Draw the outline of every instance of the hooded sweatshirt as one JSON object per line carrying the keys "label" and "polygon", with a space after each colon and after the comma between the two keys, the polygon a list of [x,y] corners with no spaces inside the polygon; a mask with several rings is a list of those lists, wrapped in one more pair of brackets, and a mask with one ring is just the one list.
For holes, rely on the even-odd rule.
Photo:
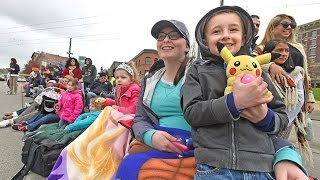
{"label": "hooded sweatshirt", "polygon": [[89,59],[86,60],[90,62],[87,66],[86,64],[82,69],[83,81],[85,83],[91,84],[90,83],[94,82],[95,79],[97,75],[97,70],[95,66],[93,64],[92,66],[92,61]]}
{"label": "hooded sweatshirt", "polygon": [[271,172],[275,151],[272,141],[268,134],[275,134],[286,127],[288,120],[285,110],[285,106],[276,91],[270,80],[263,73],[263,76],[268,84],[268,89],[273,93],[274,97],[272,101],[268,105],[269,111],[273,116],[273,128],[266,132],[261,131],[256,125],[238,115],[235,117],[229,108],[227,102],[227,96],[224,96],[224,90],[227,84],[227,79],[223,59],[219,56],[214,56],[203,43],[205,25],[213,15],[226,10],[233,12],[239,15],[243,22],[244,30],[246,34],[245,43],[235,56],[242,54],[249,54],[253,35],[253,24],[250,15],[240,7],[232,6],[223,6],[214,9],[207,13],[198,23],[196,29],[196,39],[199,45],[202,59],[195,61],[188,71],[186,77],[182,90],[182,102],[184,115],[189,124],[192,126],[192,132],[193,144],[195,148],[195,155],[197,164],[206,164],[215,167],[246,171],[265,172]]}

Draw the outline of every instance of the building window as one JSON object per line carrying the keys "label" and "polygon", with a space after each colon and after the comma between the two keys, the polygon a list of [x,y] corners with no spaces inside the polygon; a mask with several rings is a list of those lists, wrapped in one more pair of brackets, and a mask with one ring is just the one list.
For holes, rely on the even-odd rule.
{"label": "building window", "polygon": [[312,31],[312,37],[316,37],[317,35],[317,31],[315,30],[316,31]]}
{"label": "building window", "polygon": [[311,46],[316,46],[316,39],[313,39],[311,42]]}
{"label": "building window", "polygon": [[308,36],[308,32],[306,32],[305,35],[306,39]]}
{"label": "building window", "polygon": [[145,60],[145,64],[151,64],[151,58],[150,57],[146,57]]}
{"label": "building window", "polygon": [[317,49],[314,48],[312,49],[310,49],[310,55],[315,55],[315,50]]}

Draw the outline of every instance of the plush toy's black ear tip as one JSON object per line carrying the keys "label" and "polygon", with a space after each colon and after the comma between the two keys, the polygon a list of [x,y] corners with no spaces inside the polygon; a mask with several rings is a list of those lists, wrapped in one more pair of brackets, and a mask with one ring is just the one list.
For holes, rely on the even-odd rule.
{"label": "plush toy's black ear tip", "polygon": [[220,53],[224,47],[224,45],[222,43],[218,42],[217,43],[217,48],[219,52]]}
{"label": "plush toy's black ear tip", "polygon": [[281,55],[282,54],[276,53],[271,53],[271,60],[273,60],[278,59]]}

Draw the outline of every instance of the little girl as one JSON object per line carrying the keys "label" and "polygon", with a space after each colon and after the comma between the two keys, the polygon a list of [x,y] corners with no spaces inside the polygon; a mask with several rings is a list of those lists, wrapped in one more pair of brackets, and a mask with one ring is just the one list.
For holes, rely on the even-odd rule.
{"label": "little girl", "polygon": [[291,78],[287,78],[280,83],[273,81],[273,83],[283,100],[286,105],[287,113],[289,121],[287,128],[282,132],[278,135],[285,139],[288,139],[291,131],[293,122],[296,120],[297,116],[301,109],[303,105],[304,101],[304,89],[303,85],[304,73],[304,69],[299,66],[294,66],[292,60],[289,55],[289,46],[287,41],[280,39],[275,39],[270,41],[266,44],[264,49],[264,53],[268,53],[272,52],[276,53],[280,53],[282,55],[277,59],[272,62],[280,66],[288,73]]}
{"label": "little girl", "polygon": [[139,95],[140,91],[139,78],[139,76],[133,64],[129,65],[125,63],[121,63],[116,69],[114,73],[116,81],[116,100],[113,100],[109,98],[106,99],[106,106],[111,106],[115,109],[125,114],[135,114]]}
{"label": "little girl", "polygon": [[78,81],[75,79],[71,79],[68,81],[67,88],[67,92],[63,93],[60,99],[56,105],[55,104],[56,114],[60,117],[59,126],[67,125],[74,122],[77,117],[82,113],[83,109],[83,100],[82,93],[81,91],[77,89]]}
{"label": "little girl", "polygon": [[65,129],[68,133],[78,130],[86,129],[87,128],[94,122],[101,112],[102,110],[105,106],[105,99],[101,97],[97,97],[95,98],[91,98],[90,101],[89,108],[90,112],[82,114],[71,124],[66,126]]}

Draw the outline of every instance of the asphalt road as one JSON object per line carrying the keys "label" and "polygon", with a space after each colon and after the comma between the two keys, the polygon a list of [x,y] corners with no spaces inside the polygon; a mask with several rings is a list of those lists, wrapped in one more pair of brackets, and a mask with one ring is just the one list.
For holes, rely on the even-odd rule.
{"label": "asphalt road", "polygon": [[[23,133],[18,131],[16,131],[9,127],[10,128],[0,128],[0,138],[1,142],[0,149],[0,180],[10,180],[23,166],[21,160],[21,156],[22,148],[23,144],[21,140]],[[19,93],[16,95],[7,95],[8,88],[4,81],[0,81],[0,118],[2,119],[3,114],[7,112],[11,112],[21,108],[26,102],[32,102],[32,99],[30,98],[23,97],[21,93]],[[33,173],[31,173],[24,179],[29,180],[44,180],[45,178]],[[19,88],[19,92],[21,89],[21,82]]]}
{"label": "asphalt road", "polygon": [[[23,165],[21,162],[21,151],[23,144],[21,140],[23,133],[14,130],[10,128],[0,128],[0,138],[1,142],[0,149],[0,180],[9,180],[21,169]],[[317,108],[311,115],[315,136],[314,141],[309,143],[312,148],[314,159],[314,166],[306,165],[309,174],[315,177],[320,178],[320,121],[320,104],[317,104]],[[16,95],[6,95],[8,88],[5,84],[4,81],[0,81],[0,117],[6,112],[10,112],[18,109],[22,107],[25,102],[31,102],[33,99],[24,97],[19,93]],[[46,179],[33,173],[29,173],[29,175],[24,179],[31,180],[41,180]],[[290,137],[290,141],[297,147],[295,135]],[[21,90],[21,84],[19,88]]]}

